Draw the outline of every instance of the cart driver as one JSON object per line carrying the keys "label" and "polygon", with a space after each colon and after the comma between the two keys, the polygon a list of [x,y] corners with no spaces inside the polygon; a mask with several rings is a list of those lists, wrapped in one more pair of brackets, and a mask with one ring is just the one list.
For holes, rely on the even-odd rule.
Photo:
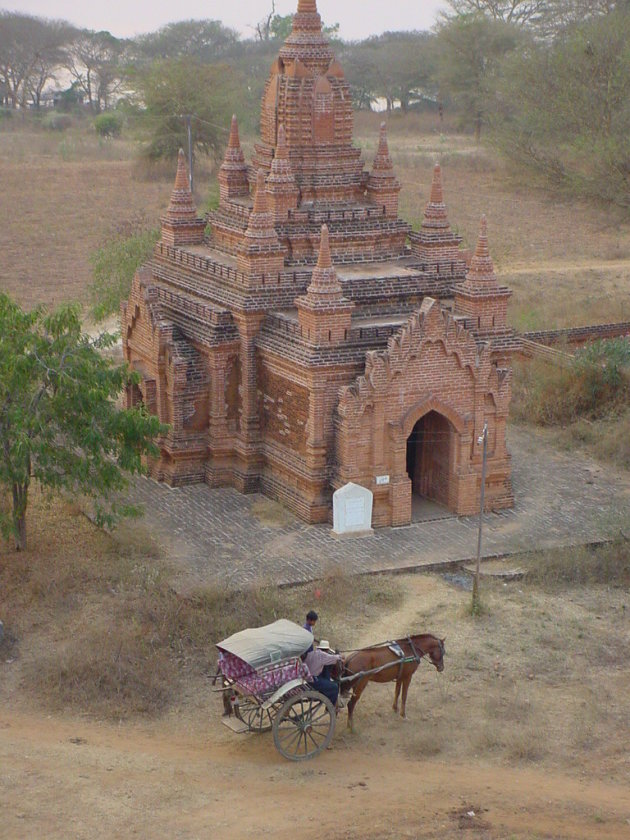
{"label": "cart driver", "polygon": [[310,650],[305,654],[304,659],[312,678],[309,682],[315,690],[327,697],[337,707],[339,691],[339,685],[335,681],[324,675],[324,669],[328,666],[343,662],[340,654],[334,654],[327,640],[321,640],[316,648]]}
{"label": "cart driver", "polygon": [[[306,615],[306,620],[304,625],[304,629],[305,629],[314,635],[314,627],[318,620],[318,614],[314,610],[310,610]],[[313,643],[309,649],[309,652],[315,648]],[[316,641],[314,638],[314,644]]]}

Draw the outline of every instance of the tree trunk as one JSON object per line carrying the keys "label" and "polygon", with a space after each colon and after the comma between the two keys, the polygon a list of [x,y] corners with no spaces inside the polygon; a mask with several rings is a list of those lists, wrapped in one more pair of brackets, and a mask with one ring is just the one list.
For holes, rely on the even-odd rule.
{"label": "tree trunk", "polygon": [[22,485],[13,484],[12,492],[13,494],[13,518],[15,545],[16,551],[25,551],[27,547],[26,516],[26,512],[28,499],[28,482]]}
{"label": "tree trunk", "polygon": [[482,125],[482,115],[478,114],[475,119],[475,140],[477,144],[480,142],[481,133]]}

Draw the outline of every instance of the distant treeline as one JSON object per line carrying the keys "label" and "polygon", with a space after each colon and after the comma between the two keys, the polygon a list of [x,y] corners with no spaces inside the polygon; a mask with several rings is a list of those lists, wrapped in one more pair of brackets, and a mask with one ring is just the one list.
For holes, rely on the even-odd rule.
{"label": "distant treeline", "polygon": [[[358,42],[340,41],[336,24],[325,26],[351,86],[355,108],[430,109],[457,115],[463,130],[491,139],[506,156],[537,171],[555,183],[630,207],[630,0],[449,0],[450,9],[430,32],[390,32]],[[118,39],[110,33],[76,29],[68,23],[0,11],[0,105],[5,117],[17,109],[76,109],[97,115],[114,108],[126,119],[142,127],[146,137],[149,157],[172,156],[185,139],[185,115],[191,115],[196,149],[216,156],[224,146],[231,113],[235,110],[246,129],[254,130],[265,80],[280,45],[290,32],[291,16],[278,16],[272,9],[247,40],[217,20],[181,21],[134,39]]]}

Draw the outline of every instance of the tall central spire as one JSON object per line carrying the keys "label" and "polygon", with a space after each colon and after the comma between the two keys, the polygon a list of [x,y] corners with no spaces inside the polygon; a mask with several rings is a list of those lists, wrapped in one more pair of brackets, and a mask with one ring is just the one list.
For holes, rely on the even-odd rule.
{"label": "tall central spire", "polygon": [[322,21],[317,9],[316,0],[299,0],[297,12],[293,18],[292,31],[280,51],[280,57],[286,62],[298,60],[311,70],[321,73],[327,69],[334,57],[333,53],[322,31]]}

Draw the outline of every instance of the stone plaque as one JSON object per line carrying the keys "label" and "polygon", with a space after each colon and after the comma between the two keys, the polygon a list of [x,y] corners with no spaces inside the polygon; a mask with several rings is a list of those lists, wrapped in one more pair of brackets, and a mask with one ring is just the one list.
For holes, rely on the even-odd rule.
{"label": "stone plaque", "polygon": [[345,517],[347,528],[355,528],[359,526],[363,526],[365,521],[365,499],[350,499],[345,502]]}
{"label": "stone plaque", "polygon": [[335,493],[333,497],[333,503],[334,533],[338,535],[346,535],[370,533],[372,528],[372,518],[373,496],[371,491],[359,485],[349,483]]}

